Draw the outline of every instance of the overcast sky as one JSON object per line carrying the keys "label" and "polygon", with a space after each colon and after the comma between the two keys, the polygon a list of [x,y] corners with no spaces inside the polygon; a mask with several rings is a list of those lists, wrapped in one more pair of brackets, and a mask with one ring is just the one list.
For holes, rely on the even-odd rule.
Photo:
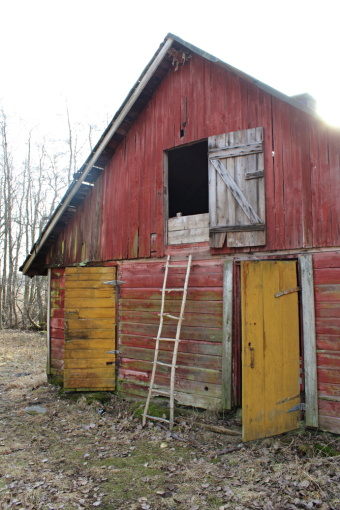
{"label": "overcast sky", "polygon": [[288,95],[308,92],[317,99],[319,113],[329,123],[340,126],[339,57],[339,24],[340,0],[251,1],[242,0],[206,2],[181,0],[176,2],[86,0],[30,1],[0,0],[1,31],[0,103],[9,117],[22,119],[21,127],[30,128],[37,126],[51,138],[59,138],[64,130],[66,135],[65,112],[67,101],[73,122],[89,122],[103,129],[114,114],[167,33],[171,32]]}

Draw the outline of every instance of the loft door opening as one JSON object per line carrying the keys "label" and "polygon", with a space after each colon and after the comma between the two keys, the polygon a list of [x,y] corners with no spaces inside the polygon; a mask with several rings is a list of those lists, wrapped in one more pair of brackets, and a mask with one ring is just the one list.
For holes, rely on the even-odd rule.
{"label": "loft door opening", "polygon": [[202,214],[209,212],[208,183],[208,148],[207,141],[203,141],[189,146],[174,149],[168,152],[168,179],[169,201],[169,218],[175,218],[179,212],[183,216]]}

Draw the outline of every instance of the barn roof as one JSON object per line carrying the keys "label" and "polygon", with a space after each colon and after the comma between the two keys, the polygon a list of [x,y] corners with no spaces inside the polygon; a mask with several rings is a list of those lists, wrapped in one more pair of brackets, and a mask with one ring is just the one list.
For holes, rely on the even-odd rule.
{"label": "barn roof", "polygon": [[229,70],[272,95],[312,115],[316,115],[316,113],[295,99],[288,96],[257,80],[206,52],[174,35],[169,33],[161,44],[151,60],[145,68],[95,146],[78,172],[74,175],[74,179],[37,240],[20,268],[23,273],[32,276],[46,273],[44,258],[70,219],[74,215],[78,205],[82,203],[93,184],[102,172],[132,125],[144,108],[172,65],[174,58],[181,59],[193,52],[218,65]]}

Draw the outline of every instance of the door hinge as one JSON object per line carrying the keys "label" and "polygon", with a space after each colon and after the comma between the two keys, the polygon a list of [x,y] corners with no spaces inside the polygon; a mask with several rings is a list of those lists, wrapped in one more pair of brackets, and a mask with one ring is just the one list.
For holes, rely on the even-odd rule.
{"label": "door hinge", "polygon": [[126,282],[118,280],[111,280],[113,281],[102,282],[102,284],[111,285],[121,285],[125,283],[126,283]]}
{"label": "door hinge", "polygon": [[298,404],[287,411],[287,413],[293,412],[296,411],[306,410],[306,404],[304,403],[300,403]]}
{"label": "door hinge", "polygon": [[105,352],[108,354],[119,354],[119,350],[112,350],[110,351]]}

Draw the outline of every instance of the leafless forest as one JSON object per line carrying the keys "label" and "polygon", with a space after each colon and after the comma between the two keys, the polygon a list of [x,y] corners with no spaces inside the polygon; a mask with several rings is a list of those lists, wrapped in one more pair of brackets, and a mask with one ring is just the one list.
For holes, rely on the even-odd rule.
{"label": "leafless forest", "polygon": [[31,247],[38,237],[73,177],[92,147],[92,138],[98,136],[98,127],[91,125],[72,124],[69,113],[66,107],[65,120],[65,138],[61,140],[38,139],[35,129],[27,132],[25,144],[18,149],[15,143],[14,122],[1,110],[0,115],[0,273],[0,329],[11,328],[23,328],[44,329],[46,322],[46,310],[47,300],[46,277],[25,278],[19,269]]}

